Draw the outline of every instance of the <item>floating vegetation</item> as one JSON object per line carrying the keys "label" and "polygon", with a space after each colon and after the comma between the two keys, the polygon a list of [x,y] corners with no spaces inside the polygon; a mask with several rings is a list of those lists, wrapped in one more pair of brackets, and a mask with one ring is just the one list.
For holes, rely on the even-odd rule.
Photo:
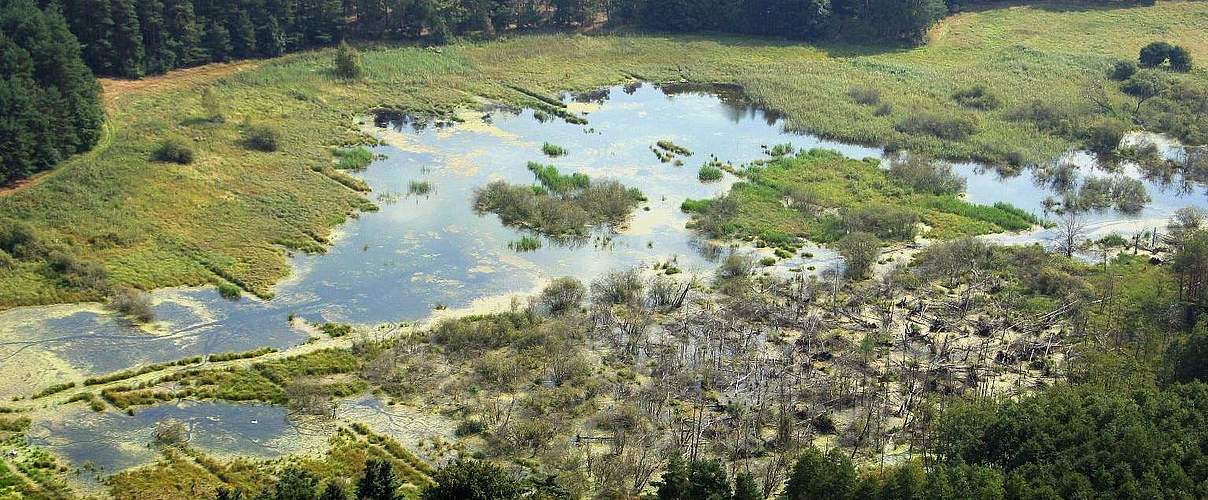
{"label": "floating vegetation", "polygon": [[397,203],[401,197],[399,193],[390,191],[392,192],[381,192],[376,195],[376,201],[382,204],[389,205]]}
{"label": "floating vegetation", "polygon": [[513,250],[519,252],[525,252],[534,251],[542,247],[541,239],[529,236],[523,236],[519,239],[508,243],[508,247]]}
{"label": "floating vegetation", "polygon": [[557,194],[563,194],[578,190],[584,189],[590,187],[590,179],[587,175],[580,173],[574,173],[567,175],[561,174],[555,166],[551,165],[545,165],[535,162],[529,162],[527,167],[537,178],[543,187]]}
{"label": "floating vegetation", "polygon": [[527,165],[541,183],[536,186],[512,185],[499,179],[475,191],[474,206],[476,211],[496,213],[506,225],[528,228],[550,237],[561,238],[579,238],[587,236],[589,228],[600,225],[616,225],[627,219],[639,203],[647,199],[638,188],[630,188],[611,180],[592,182],[588,176],[580,173],[566,175],[559,173],[556,167],[532,162]]}
{"label": "floating vegetation", "polygon": [[676,144],[669,140],[664,139],[656,142],[657,147],[673,155],[688,156],[693,155],[692,151],[685,147]]}
{"label": "floating vegetation", "polygon": [[434,191],[434,187],[430,181],[424,180],[413,180],[409,182],[408,191],[409,195],[425,196],[430,194]]}
{"label": "floating vegetation", "polygon": [[361,170],[367,167],[375,158],[373,153],[363,146],[358,146],[349,148],[338,148],[333,151],[333,155],[338,159],[337,168],[348,170]]}
{"label": "floating vegetation", "polygon": [[776,157],[780,157],[790,155],[795,152],[794,146],[790,143],[781,143],[774,146],[766,151],[769,156]]}
{"label": "floating vegetation", "polygon": [[701,166],[698,172],[698,179],[703,182],[712,182],[720,180],[723,176],[723,171],[711,162],[712,163],[707,163]]}
{"label": "floating vegetation", "polygon": [[560,146],[545,142],[542,147],[542,152],[546,155],[550,157],[557,157],[566,155],[568,153],[567,150]]}

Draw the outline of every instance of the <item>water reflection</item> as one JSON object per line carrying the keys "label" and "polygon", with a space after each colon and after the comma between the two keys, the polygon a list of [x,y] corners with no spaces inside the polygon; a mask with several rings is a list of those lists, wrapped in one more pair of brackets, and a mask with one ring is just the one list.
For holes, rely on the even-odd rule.
{"label": "water reflection", "polygon": [[[376,115],[372,131],[388,142],[373,152],[387,156],[357,174],[373,188],[382,210],[360,216],[338,229],[334,244],[325,255],[293,256],[294,276],[277,286],[274,300],[224,300],[212,288],[156,291],[157,328],[148,333],[110,316],[93,304],[24,308],[0,313],[0,372],[13,382],[0,387],[0,398],[30,393],[51,383],[135,365],[216,352],[248,350],[260,346],[288,347],[304,340],[308,334],[285,320],[292,315],[307,321],[336,321],[368,324],[422,319],[438,308],[461,309],[482,298],[530,292],[552,276],[573,275],[586,281],[609,269],[674,260],[684,273],[708,272],[724,248],[702,244],[684,226],[689,218],[678,209],[685,198],[708,198],[724,192],[736,180],[728,174],[720,183],[701,184],[696,177],[698,166],[713,157],[738,164],[763,157],[761,146],[792,142],[798,149],[829,148],[854,158],[881,157],[883,150],[786,132],[784,118],[751,104],[736,87],[633,84],[562,98],[588,112],[588,125],[538,120],[534,111],[503,107],[458,113],[456,119],[424,120],[386,111]],[[524,184],[535,181],[525,165],[531,161],[555,164],[562,172],[581,172],[598,179],[611,178],[642,190],[649,200],[619,234],[601,234],[581,245],[547,244],[533,252],[513,252],[508,244],[530,233],[502,225],[496,216],[475,214],[470,204],[475,189],[495,179]],[[954,165],[967,179],[967,197],[977,203],[1007,202],[1038,215],[1044,213],[1048,192],[1035,170],[1008,177],[974,163]],[[1189,204],[1205,206],[1204,196],[1145,182],[1153,201],[1138,214],[1123,216],[1110,210],[1089,215],[1098,227],[1154,226],[1176,209]],[[839,263],[833,251],[817,248],[778,264],[775,268],[818,273]],[[650,151],[651,145],[664,138],[694,151],[683,166],[660,162]],[[1076,166],[1079,178],[1094,174],[1093,157],[1076,153],[1062,159]],[[551,159],[540,152],[545,141],[566,148],[568,155]],[[1046,237],[1044,232],[1003,238],[1034,241]],[[1121,174],[1141,177],[1136,168],[1123,164]]]}

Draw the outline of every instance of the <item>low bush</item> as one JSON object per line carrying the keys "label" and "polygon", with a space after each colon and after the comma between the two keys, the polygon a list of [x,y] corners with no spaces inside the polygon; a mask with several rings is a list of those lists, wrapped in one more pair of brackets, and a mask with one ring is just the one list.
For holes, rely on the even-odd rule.
{"label": "low bush", "polygon": [[896,158],[890,163],[889,176],[918,192],[940,195],[949,194],[958,194],[964,191],[967,180],[954,172],[950,164],[932,161],[927,158],[915,155],[909,155]]}
{"label": "low bush", "polygon": [[373,153],[363,146],[357,146],[349,148],[337,148],[333,153],[339,160],[337,166],[339,168],[349,170],[360,170],[365,168],[373,161],[374,157]]}
{"label": "low bush", "polygon": [[266,125],[251,125],[246,128],[244,135],[244,142],[247,147],[256,151],[269,152],[273,152],[279,150],[281,139],[281,134],[276,128]]}
{"label": "low bush", "polygon": [[1137,69],[1137,64],[1131,61],[1117,61],[1112,67],[1107,74],[1112,80],[1121,81],[1126,80],[1136,73]]}
{"label": "low bush", "polygon": [[960,141],[977,132],[978,128],[974,119],[963,115],[943,114],[927,111],[920,111],[912,114],[898,122],[895,126],[895,130],[904,133],[914,135],[931,135],[941,139],[953,141]]}
{"label": "low bush", "polygon": [[997,108],[1000,103],[997,97],[993,94],[982,84],[978,84],[971,87],[960,89],[952,94],[953,100],[962,106],[982,110],[991,110]]}
{"label": "low bush", "polygon": [[162,141],[153,153],[153,160],[163,162],[170,162],[180,164],[191,164],[194,160],[194,153],[190,146],[182,140],[175,138],[170,138]]}
{"label": "low bush", "polygon": [[717,167],[706,163],[705,165],[701,166],[698,172],[698,179],[703,182],[711,182],[719,180],[723,177],[723,172]]}
{"label": "low bush", "polygon": [[106,305],[109,309],[140,323],[146,323],[154,320],[154,312],[149,294],[140,290],[125,287],[121,287],[110,297]]}
{"label": "low bush", "polygon": [[220,296],[226,299],[234,300],[241,298],[242,291],[240,287],[228,282],[222,282],[217,285],[217,289]]}
{"label": "low bush", "polygon": [[875,88],[860,86],[850,88],[848,94],[851,99],[858,104],[867,106],[876,105],[881,103],[881,95],[879,90]]}

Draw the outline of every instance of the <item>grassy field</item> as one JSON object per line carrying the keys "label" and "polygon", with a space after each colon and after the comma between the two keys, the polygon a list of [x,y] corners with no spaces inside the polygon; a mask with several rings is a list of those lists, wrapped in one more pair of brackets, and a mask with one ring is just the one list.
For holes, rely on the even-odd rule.
{"label": "grassy field", "polygon": [[[129,85],[118,95],[107,95],[110,113],[106,137],[96,151],[71,160],[27,188],[0,196],[0,217],[28,222],[39,239],[69,248],[84,260],[103,264],[112,283],[144,288],[229,282],[261,296],[270,296],[272,284],[289,274],[286,248],[320,252],[333,226],[372,205],[353,188],[361,187],[337,169],[332,148],[363,142],[354,118],[373,108],[386,107],[419,114],[443,114],[459,107],[480,105],[484,99],[561,111],[550,99],[560,90],[581,90],[634,79],[737,83],[756,100],[785,114],[792,128],[844,140],[913,149],[945,157],[1040,160],[1073,146],[1069,140],[1040,130],[1032,123],[1006,119],[1011,108],[1033,100],[1086,110],[1080,91],[1117,59],[1133,59],[1140,46],[1159,38],[1186,46],[1197,61],[1208,63],[1208,3],[1160,2],[1156,6],[1114,9],[1056,4],[1005,7],[950,16],[932,31],[930,44],[916,49],[850,46],[811,46],[761,39],[632,35],[540,35],[430,49],[411,47],[365,50],[366,79],[342,83],[330,74],[332,51],[290,55],[233,73],[193,71],[179,84]],[[66,283],[42,261],[31,259],[0,269],[0,307],[95,299],[103,292]],[[973,130],[945,139],[926,133],[902,132],[905,117],[924,114],[964,117]],[[250,151],[240,143],[248,124],[278,126],[283,146],[276,152]],[[160,141],[173,136],[192,145],[197,159],[187,166],[148,160]],[[955,104],[953,92],[982,83],[1002,104],[988,111]],[[215,92],[226,119],[221,124],[206,120],[199,93],[207,85]],[[860,104],[849,95],[856,88],[876,90],[876,103]],[[1196,69],[1183,78],[1208,82],[1206,70]],[[1128,101],[1111,87],[1111,99]]]}

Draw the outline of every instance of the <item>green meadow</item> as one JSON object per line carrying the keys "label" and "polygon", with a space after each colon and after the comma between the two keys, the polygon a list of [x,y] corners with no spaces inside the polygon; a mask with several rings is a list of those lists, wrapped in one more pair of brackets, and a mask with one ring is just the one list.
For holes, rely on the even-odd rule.
{"label": "green meadow", "polygon": [[[977,159],[998,164],[1039,162],[1079,144],[1078,137],[1017,117],[1019,107],[1037,102],[1064,111],[1077,122],[1102,114],[1083,95],[1098,84],[1114,61],[1135,58],[1139,47],[1158,39],[1186,46],[1196,61],[1208,61],[1208,4],[1201,2],[1161,2],[1151,7],[1106,8],[1058,3],[997,8],[953,15],[931,30],[929,43],[918,48],[839,45],[813,46],[767,39],[623,34],[518,36],[490,42],[464,42],[442,47],[363,47],[364,79],[343,82],[332,74],[333,49],[299,54],[246,65],[242,71],[187,72],[163,77],[164,84],[111,91],[106,97],[110,114],[105,136],[96,150],[67,161],[30,187],[0,196],[0,222],[21,221],[40,240],[107,269],[109,283],[146,289],[180,285],[233,285],[260,296],[272,296],[272,285],[289,274],[288,252],[322,252],[335,225],[374,207],[362,193],[367,187],[338,168],[363,165],[365,154],[351,148],[368,142],[356,123],[377,108],[435,117],[491,101],[536,108],[546,113],[577,121],[555,98],[558,93],[636,80],[740,84],[754,101],[784,114],[791,129],[846,141],[910,150],[952,159]],[[0,268],[0,307],[100,299],[105,291],[63,279],[42,260],[28,258]],[[194,151],[192,163],[153,162],[152,155],[169,138],[185,144]],[[247,134],[261,125],[277,130],[275,152],[248,147]],[[979,85],[995,97],[996,106],[970,106],[953,98]],[[1200,67],[1178,78],[1193,85],[1208,85],[1208,72]],[[1123,107],[1133,99],[1105,84],[1106,99]],[[930,127],[936,116],[956,119],[955,127]],[[202,92],[207,87],[215,98],[203,109]],[[953,211],[932,206],[926,210],[948,214]]]}

